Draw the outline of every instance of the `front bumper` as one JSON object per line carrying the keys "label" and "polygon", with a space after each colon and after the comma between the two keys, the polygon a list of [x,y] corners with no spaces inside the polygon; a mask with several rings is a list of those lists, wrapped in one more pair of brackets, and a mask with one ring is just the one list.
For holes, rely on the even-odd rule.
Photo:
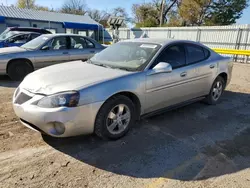
{"label": "front bumper", "polygon": [[19,94],[15,93],[13,99],[13,107],[16,114],[21,120],[22,124],[34,130],[42,132],[54,137],[67,137],[85,134],[90,134],[94,132],[94,125],[96,116],[103,102],[99,102],[85,105],[72,108],[65,107],[53,108],[42,108],[35,105],[34,106],[33,102],[39,100],[44,96],[40,95],[35,95],[24,90],[19,90],[18,93],[24,93],[29,96],[24,100],[29,99],[23,103],[17,100]]}

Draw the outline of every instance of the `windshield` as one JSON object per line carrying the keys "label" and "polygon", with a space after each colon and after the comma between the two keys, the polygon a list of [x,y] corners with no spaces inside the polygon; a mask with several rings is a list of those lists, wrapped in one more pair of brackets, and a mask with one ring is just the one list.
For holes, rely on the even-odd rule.
{"label": "windshield", "polygon": [[148,63],[156,52],[157,52],[160,47],[159,45],[150,43],[134,42],[120,42],[115,44],[114,44],[97,54],[93,57],[90,59],[93,64],[110,67],[113,68],[117,68],[134,71],[139,70],[140,67]]}
{"label": "windshield", "polygon": [[45,36],[42,35],[38,37],[25,44],[21,46],[22,48],[34,50],[41,46],[42,45],[49,40],[49,38]]}
{"label": "windshield", "polygon": [[19,33],[20,32],[14,31],[9,31],[9,29],[6,29],[0,36],[0,40],[5,40],[11,37],[12,36],[13,36]]}

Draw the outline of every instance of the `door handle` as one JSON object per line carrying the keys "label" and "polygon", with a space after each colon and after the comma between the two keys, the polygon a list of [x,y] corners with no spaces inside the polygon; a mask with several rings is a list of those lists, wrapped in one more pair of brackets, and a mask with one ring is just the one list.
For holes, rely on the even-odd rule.
{"label": "door handle", "polygon": [[90,51],[90,53],[95,53],[94,49],[93,51]]}
{"label": "door handle", "polygon": [[69,54],[69,52],[63,52],[63,54]]}
{"label": "door handle", "polygon": [[215,68],[215,66],[216,65],[212,64],[210,66],[211,69]]}
{"label": "door handle", "polygon": [[180,75],[182,77],[184,77],[188,74],[186,72],[182,72]]}

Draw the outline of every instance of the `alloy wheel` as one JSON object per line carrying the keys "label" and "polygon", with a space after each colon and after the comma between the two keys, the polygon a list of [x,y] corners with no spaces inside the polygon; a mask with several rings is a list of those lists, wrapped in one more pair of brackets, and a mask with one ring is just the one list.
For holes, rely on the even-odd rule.
{"label": "alloy wheel", "polygon": [[117,105],[113,108],[112,109],[109,113],[106,121],[106,125],[108,130],[111,134],[119,134],[123,132],[128,126],[130,122],[131,118],[131,113],[127,105],[123,104],[118,104],[120,105]]}
{"label": "alloy wheel", "polygon": [[221,81],[217,81],[214,86],[212,93],[212,96],[215,101],[217,101],[220,97],[222,93],[223,89],[223,85]]}

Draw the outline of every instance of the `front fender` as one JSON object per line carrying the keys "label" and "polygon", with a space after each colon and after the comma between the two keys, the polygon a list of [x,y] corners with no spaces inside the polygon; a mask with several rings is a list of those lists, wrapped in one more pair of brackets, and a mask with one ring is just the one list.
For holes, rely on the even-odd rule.
{"label": "front fender", "polygon": [[122,92],[128,92],[132,93],[137,96],[142,106],[144,106],[145,100],[145,73],[143,72],[138,72],[131,74],[118,78],[117,78],[100,83],[81,90],[80,93],[80,98],[79,105],[84,105],[103,101],[104,102],[112,96]]}

